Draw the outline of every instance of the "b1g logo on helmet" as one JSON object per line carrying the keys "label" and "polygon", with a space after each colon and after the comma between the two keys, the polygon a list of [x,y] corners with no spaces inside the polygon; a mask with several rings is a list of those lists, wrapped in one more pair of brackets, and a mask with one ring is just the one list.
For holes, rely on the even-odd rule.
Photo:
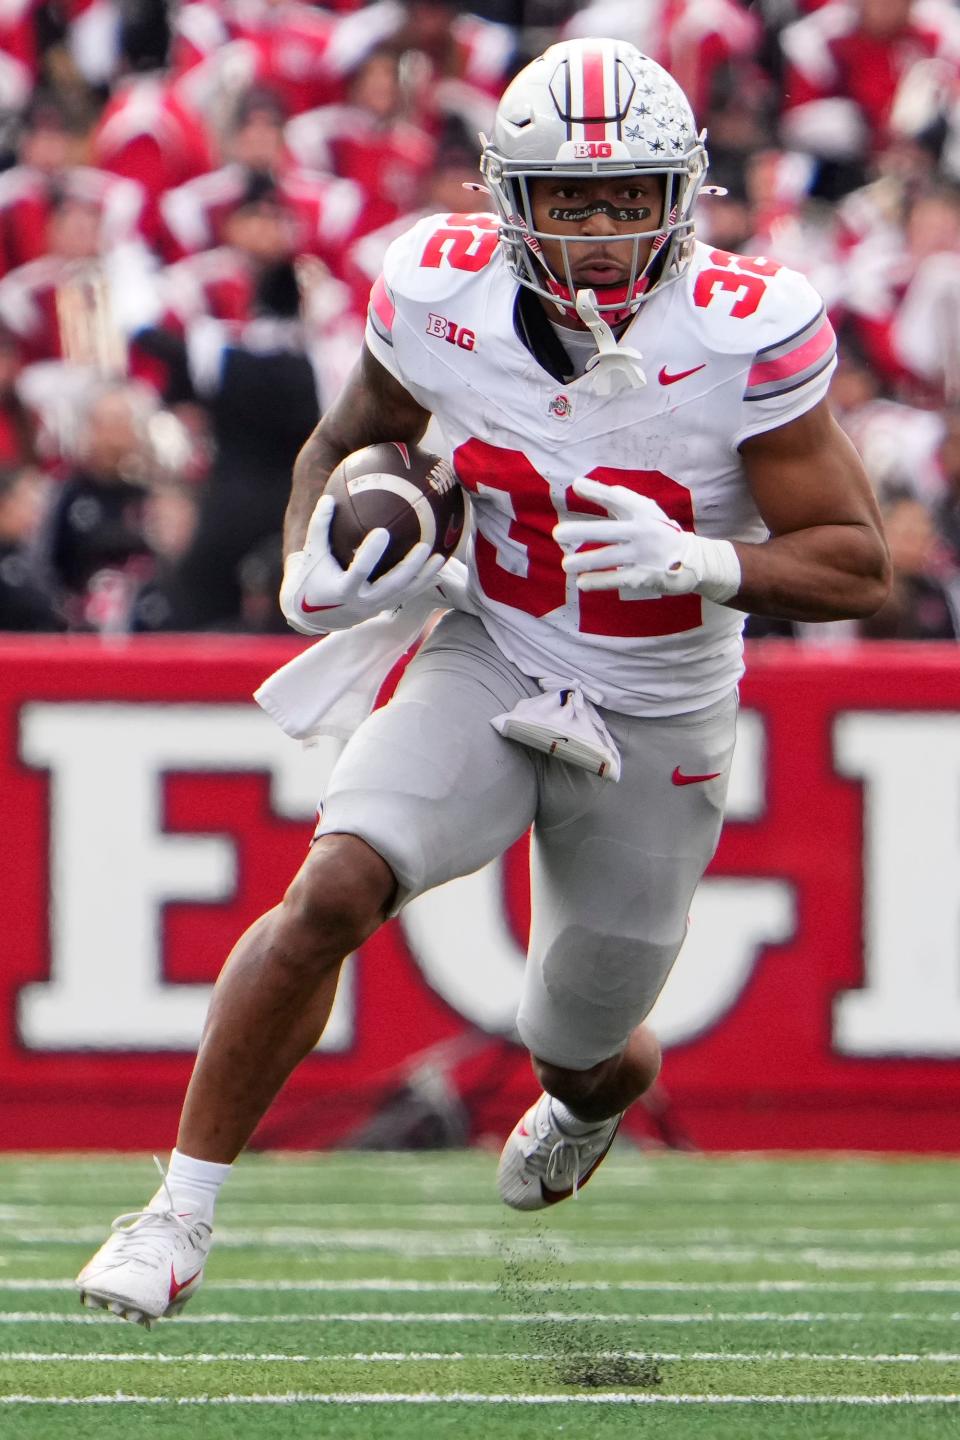
{"label": "b1g logo on helmet", "polygon": [[429,312],[427,317],[426,332],[429,336],[443,339],[463,350],[472,351],[476,349],[476,333],[466,327],[458,327],[456,323],[436,313]]}
{"label": "b1g logo on helmet", "polygon": [[578,141],[573,144],[574,159],[594,159],[611,158],[613,153],[613,147],[610,141]]}

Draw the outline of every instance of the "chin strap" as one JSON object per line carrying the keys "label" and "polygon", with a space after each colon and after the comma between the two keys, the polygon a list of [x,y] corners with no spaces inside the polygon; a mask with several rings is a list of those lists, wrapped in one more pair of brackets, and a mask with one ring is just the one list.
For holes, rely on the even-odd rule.
{"label": "chin strap", "polygon": [[586,364],[586,372],[594,377],[594,388],[599,394],[608,395],[630,389],[639,389],[647,384],[642,364],[642,353],[619,344],[610,326],[600,315],[594,290],[588,289],[576,291],[575,302],[576,313],[593,335],[598,351]]}

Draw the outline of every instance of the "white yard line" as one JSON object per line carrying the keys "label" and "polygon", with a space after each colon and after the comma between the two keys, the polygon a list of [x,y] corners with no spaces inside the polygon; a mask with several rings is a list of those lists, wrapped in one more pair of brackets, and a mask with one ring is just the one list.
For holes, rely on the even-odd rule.
{"label": "white yard line", "polygon": [[[817,1292],[843,1294],[960,1294],[960,1281],[942,1280],[890,1281],[876,1280],[855,1281],[793,1278],[778,1280],[735,1281],[601,1280],[516,1281],[505,1284],[500,1281],[437,1281],[365,1277],[354,1279],[265,1280],[239,1279],[205,1282],[205,1294],[224,1292],[263,1294],[280,1293],[488,1294],[539,1293],[557,1295],[568,1293],[785,1294]],[[73,1293],[77,1287],[72,1279],[50,1279],[0,1278],[0,1293],[60,1292]]]}
{"label": "white yard line", "polygon": [[438,1405],[449,1404],[480,1405],[586,1405],[759,1406],[782,1405],[797,1406],[904,1407],[959,1404],[960,1394],[874,1395],[807,1395],[665,1394],[612,1392],[543,1394],[517,1394],[458,1392],[339,1393],[293,1392],[282,1394],[236,1394],[169,1397],[117,1394],[79,1397],[14,1395],[0,1396],[0,1404],[43,1406],[88,1406],[139,1405],[185,1407],[215,1405],[231,1406],[352,1405]]}
{"label": "white yard line", "polygon": [[[859,1226],[853,1216],[848,1226],[751,1225],[749,1235],[751,1241],[782,1245],[847,1245],[928,1243],[932,1246],[943,1243],[943,1226],[902,1224]],[[231,1189],[223,1212],[239,1229],[255,1225],[261,1215],[275,1223],[279,1220],[296,1223],[300,1217],[307,1224],[317,1219],[318,1201],[239,1200]],[[421,1228],[437,1221],[456,1231],[469,1219],[475,1225],[486,1217],[492,1221],[504,1214],[501,1201],[494,1199],[484,1202],[442,1204],[413,1201],[408,1207]],[[62,1231],[61,1218],[68,1227],[76,1224],[77,1203],[31,1201],[0,1205],[0,1224],[23,1228],[42,1223]],[[394,1200],[335,1201],[324,1199],[322,1207],[324,1228],[335,1233],[339,1219],[355,1223],[359,1215],[397,1219],[403,1208]],[[744,1238],[744,1228],[731,1225],[697,1225],[683,1228],[684,1244],[739,1244]],[[622,1219],[633,1222],[636,1211],[636,1200],[611,1201],[605,1195],[604,1214],[608,1222]],[[643,1230],[648,1240],[668,1244],[677,1237],[678,1225],[659,1225],[656,1217],[647,1217]]]}
{"label": "white yard line", "polygon": [[[368,1253],[381,1251],[421,1258],[501,1257],[506,1249],[519,1256],[541,1257],[546,1253],[559,1260],[623,1264],[631,1262],[672,1266],[689,1262],[703,1265],[760,1264],[779,1266],[808,1265],[816,1269],[872,1269],[880,1271],[926,1269],[960,1270],[960,1250],[925,1253],[914,1251],[851,1251],[822,1246],[799,1250],[780,1250],[751,1245],[735,1246],[658,1244],[654,1245],[625,1245],[613,1238],[607,1243],[584,1245],[566,1237],[552,1236],[546,1244],[538,1237],[511,1235],[508,1239],[484,1230],[462,1230],[439,1237],[435,1230],[402,1229],[380,1230],[344,1230],[301,1227],[242,1230],[227,1227],[217,1232],[218,1249],[301,1250]],[[95,1244],[103,1239],[103,1227],[80,1227],[50,1231],[0,1228],[0,1238],[16,1244],[58,1247],[77,1244]]]}
{"label": "white yard line", "polygon": [[[225,1324],[248,1325],[297,1324],[385,1324],[450,1323],[495,1325],[552,1323],[563,1324],[602,1323],[651,1326],[660,1324],[815,1323],[857,1323],[866,1321],[958,1324],[960,1312],[723,1312],[643,1313],[541,1311],[534,1313],[418,1312],[385,1312],[359,1311],[332,1313],[289,1313],[251,1316],[230,1312],[189,1314],[176,1317],[177,1326]],[[115,1322],[109,1314],[63,1314],[44,1312],[0,1312],[0,1324],[65,1324],[100,1325]]]}
{"label": "white yard line", "polygon": [[[726,1294],[823,1292],[859,1294],[960,1293],[960,1281],[847,1281],[790,1279],[746,1281],[574,1280],[543,1281],[519,1280],[505,1284],[500,1281],[436,1281],[364,1277],[355,1279],[265,1280],[239,1279],[205,1282],[205,1292],[294,1293],[331,1293],[502,1294],[515,1292],[552,1294],[577,1293],[715,1293]],[[0,1292],[73,1292],[77,1287],[72,1279],[0,1279]]]}
{"label": "white yard line", "polygon": [[[176,1355],[147,1352],[66,1352],[0,1351],[0,1362],[43,1364],[52,1362],[166,1364],[193,1364],[208,1365],[226,1362],[244,1364],[279,1363],[299,1365],[337,1362],[382,1363],[446,1362],[450,1363],[502,1361],[549,1362],[576,1358],[569,1355],[559,1356],[554,1352],[323,1352],[312,1355],[276,1353],[225,1352]],[[913,1364],[918,1363],[949,1364],[960,1363],[960,1353],[891,1353],[865,1354],[850,1352],[829,1353],[781,1351],[735,1352],[689,1351],[685,1352],[592,1350],[583,1353],[591,1359],[655,1360],[665,1362],[732,1363],[804,1362]]]}

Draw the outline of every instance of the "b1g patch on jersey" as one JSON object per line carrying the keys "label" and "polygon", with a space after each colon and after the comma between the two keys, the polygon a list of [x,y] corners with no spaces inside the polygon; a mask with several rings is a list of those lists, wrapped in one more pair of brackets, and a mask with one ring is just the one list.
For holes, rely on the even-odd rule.
{"label": "b1g patch on jersey", "polygon": [[476,333],[471,329],[464,326],[459,326],[453,321],[431,311],[427,316],[425,331],[427,335],[433,338],[442,339],[466,351],[476,351]]}

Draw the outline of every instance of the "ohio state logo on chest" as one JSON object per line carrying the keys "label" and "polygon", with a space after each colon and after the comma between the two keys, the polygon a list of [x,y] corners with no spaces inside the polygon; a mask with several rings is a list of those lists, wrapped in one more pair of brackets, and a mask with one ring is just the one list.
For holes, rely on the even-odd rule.
{"label": "ohio state logo on chest", "polygon": [[476,335],[474,331],[464,326],[459,326],[454,322],[441,315],[431,312],[427,315],[426,332],[431,337],[442,339],[467,351],[474,351],[476,347]]}

